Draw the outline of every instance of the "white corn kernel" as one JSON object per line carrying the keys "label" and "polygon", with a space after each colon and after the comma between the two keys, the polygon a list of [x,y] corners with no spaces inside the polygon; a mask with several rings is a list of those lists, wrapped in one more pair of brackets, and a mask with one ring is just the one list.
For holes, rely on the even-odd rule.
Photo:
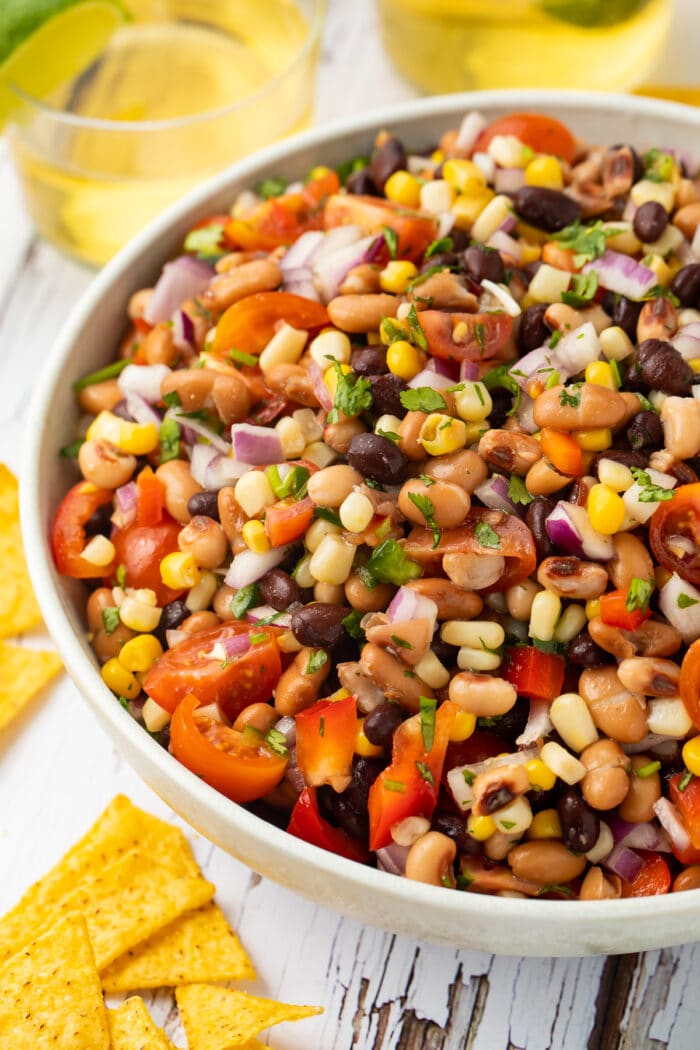
{"label": "white corn kernel", "polygon": [[320,468],[328,466],[337,458],[337,453],[322,441],[318,440],[309,443],[305,448],[303,452],[303,458],[310,461]]}
{"label": "white corn kernel", "polygon": [[485,385],[481,382],[465,382],[463,389],[455,391],[454,395],[457,412],[460,418],[466,422],[479,422],[488,417],[493,407],[491,395]]}
{"label": "white corn kernel", "polygon": [[522,835],[532,824],[533,816],[530,804],[527,798],[521,795],[515,798],[511,802],[494,812],[492,816],[498,830],[508,835],[517,836]]}
{"label": "white corn kernel", "polygon": [[580,781],[586,773],[586,767],[563,747],[554,741],[548,741],[542,748],[540,752],[540,758],[549,769],[558,777],[570,786]]}
{"label": "white corn kernel", "polygon": [[287,653],[295,653],[300,651],[304,647],[296,638],[291,630],[286,630],[277,637],[277,643],[281,651]]}
{"label": "white corn kernel", "polygon": [[485,671],[495,670],[500,666],[502,659],[498,653],[490,653],[482,649],[477,649],[469,647],[461,647],[458,652],[457,663],[460,670]]}
{"label": "white corn kernel", "polygon": [[193,587],[189,591],[185,600],[185,604],[191,613],[208,609],[219,586],[219,581],[217,577],[213,572],[207,570],[202,572],[199,582]]}
{"label": "white corn kernel", "polygon": [[456,194],[454,189],[443,179],[436,179],[425,182],[420,188],[420,210],[435,215],[450,211],[454,202]]}
{"label": "white corn kernel", "polygon": [[503,222],[513,215],[513,201],[507,196],[502,194],[494,197],[479,214],[472,227],[471,235],[473,239],[484,242],[501,226]]}
{"label": "white corn kernel", "polygon": [[511,134],[495,135],[487,146],[487,153],[500,167],[509,168],[525,168],[533,157],[533,151],[529,148],[517,137]]}
{"label": "white corn kernel", "polygon": [[319,421],[315,412],[311,408],[296,409],[292,414],[292,418],[297,421],[301,428],[305,438],[305,444],[320,440],[323,434],[323,427]]}
{"label": "white corn kernel", "polygon": [[315,581],[310,572],[309,566],[312,555],[308,554],[303,556],[296,566],[293,572],[293,578],[300,588],[305,589],[313,588]]}
{"label": "white corn kernel", "polygon": [[660,390],[653,390],[649,392],[649,400],[653,408],[658,412],[660,412],[663,404],[665,402],[669,395]]}
{"label": "white corn kernel", "polygon": [[416,675],[432,689],[440,689],[447,685],[450,679],[450,673],[443,665],[433,651],[429,650],[413,668]]}
{"label": "white corn kernel", "polygon": [[692,323],[700,322],[700,310],[692,308],[684,308],[679,311],[677,316],[678,326],[680,328]]}
{"label": "white corn kernel", "polygon": [[312,555],[309,567],[311,574],[317,581],[330,584],[344,584],[350,574],[356,550],[356,547],[337,535],[328,534],[324,536],[320,543]]}
{"label": "white corn kernel", "polygon": [[568,606],[563,613],[554,631],[554,640],[563,644],[567,644],[569,642],[581,632],[586,625],[587,619],[585,608],[581,605],[575,603]]}
{"label": "white corn kernel", "polygon": [[650,201],[659,202],[669,214],[672,211],[675,199],[675,187],[670,182],[656,182],[646,179],[641,179],[631,187],[630,198],[637,208]]}
{"label": "white corn kernel", "polygon": [[339,516],[344,528],[353,533],[361,533],[368,526],[374,515],[374,508],[370,499],[362,493],[352,491],[345,499],[339,509]]}
{"label": "white corn kernel", "polygon": [[683,243],[684,239],[684,235],[679,228],[670,223],[665,228],[662,234],[656,241],[643,244],[643,250],[644,254],[657,254],[663,257],[666,257]]}
{"label": "white corn kernel", "polygon": [[142,716],[145,727],[151,733],[159,733],[171,722],[172,715],[158,704],[152,698],[148,697],[145,702],[142,709]]}
{"label": "white corn kernel", "polygon": [[398,321],[402,321],[406,319],[411,310],[412,306],[410,302],[406,301],[401,303],[397,309],[396,318]]}
{"label": "white corn kernel", "polygon": [[103,568],[111,564],[114,559],[116,551],[113,543],[105,535],[97,534],[91,538],[81,553],[82,558],[98,568]]}
{"label": "white corn kernel", "polygon": [[352,350],[350,339],[345,333],[338,330],[328,330],[320,333],[311,343],[309,349],[309,354],[319,367],[325,372],[329,366],[329,358],[342,364],[349,364]]}
{"label": "white corn kernel", "polygon": [[342,605],[346,602],[344,587],[340,585],[331,584],[318,581],[314,584],[314,600],[317,602],[322,602],[326,604]]}
{"label": "white corn kernel", "polygon": [[279,436],[282,447],[283,453],[286,459],[294,459],[299,457],[303,452],[307,442],[303,429],[299,422],[292,417],[286,416],[277,422],[275,428]]}
{"label": "white corn kernel", "polygon": [[[602,223],[601,229],[606,235],[605,243],[608,248],[626,254],[635,254],[641,250],[641,243],[634,233],[632,222],[619,220]],[[614,231],[614,235],[610,235]]]}
{"label": "white corn kernel", "polygon": [[235,486],[234,496],[236,500],[248,518],[258,518],[266,508],[276,502],[276,498],[264,471],[250,470],[239,478]]}
{"label": "white corn kernel", "polygon": [[386,414],[379,417],[375,425],[375,433],[380,434],[397,434],[400,432],[401,420],[395,416],[390,414]]}
{"label": "white corn kernel", "polygon": [[647,723],[649,732],[676,739],[682,739],[692,730],[693,724],[680,697],[650,699],[648,706]]}
{"label": "white corn kernel", "polygon": [[548,590],[542,590],[535,595],[532,604],[528,632],[530,637],[543,641],[552,641],[557,622],[561,613],[561,600],[559,596]]}
{"label": "white corn kernel", "polygon": [[304,539],[305,544],[308,551],[313,554],[318,548],[324,538],[328,535],[339,535],[342,531],[340,527],[324,519],[319,518],[312,523],[307,530]]}
{"label": "white corn kernel", "polygon": [[575,693],[567,693],[559,696],[551,703],[549,712],[553,725],[564,742],[571,750],[580,753],[587,747],[598,740],[598,733],[587,705],[581,696]]}
{"label": "white corn kernel", "polygon": [[528,294],[531,300],[536,303],[551,303],[560,301],[561,293],[568,289],[571,278],[571,274],[543,262],[529,283]]}
{"label": "white corn kernel", "polygon": [[440,634],[443,641],[450,645],[479,649],[496,649],[503,645],[505,638],[504,628],[500,624],[490,621],[466,620],[448,620],[443,623]]}
{"label": "white corn kernel", "polygon": [[627,334],[620,326],[610,326],[599,333],[599,344],[604,357],[609,361],[611,360],[620,361],[625,359],[631,355],[634,350],[634,346]]}
{"label": "white corn kernel", "polygon": [[614,839],[609,825],[601,820],[599,834],[595,844],[585,855],[588,861],[592,864],[596,864],[610,853],[614,845]]}
{"label": "white corn kernel", "polygon": [[260,354],[258,363],[264,375],[277,365],[287,363],[296,364],[300,359],[305,347],[308,333],[303,330],[298,330],[284,322],[275,333]]}
{"label": "white corn kernel", "polygon": [[140,633],[149,633],[156,629],[159,623],[161,615],[161,609],[127,595],[119,608],[120,620],[126,626]]}
{"label": "white corn kernel", "polygon": [[155,591],[149,588],[142,588],[138,589],[130,590],[130,596],[137,601],[152,607],[156,607],[157,603],[157,597]]}
{"label": "white corn kernel", "polygon": [[607,458],[602,458],[598,464],[598,478],[601,483],[607,485],[616,492],[624,492],[634,483],[634,479],[630,470],[626,465]]}

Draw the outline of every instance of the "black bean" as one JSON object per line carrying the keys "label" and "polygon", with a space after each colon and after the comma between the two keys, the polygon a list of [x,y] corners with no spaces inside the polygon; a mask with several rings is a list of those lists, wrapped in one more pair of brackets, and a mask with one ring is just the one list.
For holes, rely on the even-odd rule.
{"label": "black bean", "polygon": [[403,418],[407,411],[401,403],[400,394],[408,388],[404,380],[396,374],[388,373],[387,374],[369,377],[371,386],[372,400],[372,412],[378,415],[391,414]]}
{"label": "black bean", "polygon": [[493,406],[489,416],[489,422],[492,429],[499,429],[503,427],[512,408],[513,402],[513,396],[510,392],[500,388],[495,388],[490,391]]}
{"label": "black bean", "polygon": [[158,742],[166,751],[169,750],[170,742],[170,723],[163,728],[158,736]]}
{"label": "black bean", "polygon": [[452,250],[459,253],[464,251],[468,247],[471,242],[471,237],[469,232],[460,228],[455,227],[451,230],[449,235],[453,243]]}
{"label": "black bean", "polygon": [[273,568],[260,581],[258,586],[261,599],[263,604],[271,606],[278,611],[283,611],[301,600],[301,593],[300,589],[292,577],[286,572],[279,568]]}
{"label": "black bean", "polygon": [[189,513],[192,517],[199,516],[203,516],[211,518],[216,521],[220,521],[218,506],[218,493],[215,491],[203,491],[194,494],[189,500],[187,508]]}
{"label": "black bean", "polygon": [[298,642],[303,646],[329,648],[338,644],[344,637],[345,633],[342,621],[348,614],[348,609],[344,606],[321,602],[316,602],[293,611],[291,619],[291,629]]}
{"label": "black bean", "polygon": [[603,306],[606,312],[610,315],[614,325],[622,328],[632,342],[636,343],[636,333],[638,320],[643,304],[639,302],[634,302],[615,293],[608,293],[603,301]]}
{"label": "black bean", "polygon": [[614,461],[630,468],[635,467],[641,469],[647,469],[649,457],[647,452],[638,450],[632,451],[632,450],[612,448],[600,453],[595,456],[591,462],[590,473],[597,476],[599,464],[601,459],[610,459]]}
{"label": "black bean", "polygon": [[113,512],[113,506],[111,501],[97,508],[85,523],[84,528],[86,537],[92,537],[98,535],[110,536],[112,528],[111,516]]}
{"label": "black bean", "polygon": [[691,263],[681,268],[676,274],[671,283],[670,289],[678,298],[682,306],[697,308],[700,304],[700,263]]}
{"label": "black bean", "polygon": [[546,497],[537,497],[528,507],[526,512],[525,521],[533,536],[539,561],[553,554],[555,549],[547,533],[545,524],[546,518],[555,510],[556,500]]}
{"label": "black bean", "polygon": [[521,318],[517,338],[517,346],[519,353],[523,355],[544,345],[552,333],[544,321],[544,316],[549,304],[537,304],[527,308]]}
{"label": "black bean", "polygon": [[159,623],[155,633],[163,645],[165,645],[165,637],[166,631],[176,629],[192,614],[183,600],[178,599],[167,604],[163,607]]}
{"label": "black bean", "polygon": [[519,697],[516,701],[515,705],[505,714],[497,718],[492,728],[499,735],[512,742],[521,734],[527,722],[529,715],[530,704],[528,700],[523,697]]}
{"label": "black bean", "polygon": [[372,433],[362,433],[352,438],[347,455],[349,464],[365,476],[381,484],[400,484],[406,479],[408,465],[406,458],[397,445],[391,440]]}
{"label": "black bean", "polygon": [[577,853],[585,853],[592,849],[598,839],[600,832],[600,818],[585,802],[579,792],[572,788],[565,792],[558,801],[557,809],[562,829],[562,839],[566,847]]}
{"label": "black bean", "polygon": [[363,729],[366,737],[374,746],[389,747],[395,731],[403,720],[403,713],[398,704],[389,701],[375,708],[366,716]]}
{"label": "black bean", "polygon": [[550,232],[556,232],[576,221],[580,217],[581,211],[579,203],[560,191],[544,187],[524,186],[516,192],[514,199],[515,210],[523,220],[540,229]]}
{"label": "black bean", "polygon": [[475,281],[480,282],[486,279],[498,283],[504,282],[505,277],[505,267],[500,254],[497,250],[475,244],[466,249],[463,256],[465,270]]}
{"label": "black bean", "polygon": [[331,815],[331,821],[335,823],[353,839],[365,840],[368,834],[369,826],[368,812],[361,813],[355,810],[348,802],[344,794],[338,794],[329,787],[328,805]]}
{"label": "black bean", "polygon": [[383,191],[385,183],[391,174],[399,170],[405,170],[407,162],[407,156],[403,145],[397,137],[390,136],[372,154],[369,168],[372,179],[379,190]]}
{"label": "black bean", "polygon": [[348,804],[358,813],[365,813],[367,809],[369,791],[376,778],[385,767],[385,760],[356,756],[353,761],[352,774],[352,779],[350,784],[343,794]]}
{"label": "black bean", "polygon": [[386,347],[378,344],[377,345],[361,347],[353,350],[350,363],[353,371],[359,375],[368,376],[384,374],[388,372],[388,367],[386,362],[387,352]]}
{"label": "black bean", "polygon": [[650,410],[643,410],[636,414],[631,420],[626,432],[627,439],[632,449],[636,450],[645,448],[652,449],[660,449],[664,443],[663,428],[658,414]]}
{"label": "black bean", "polygon": [[674,395],[690,394],[693,378],[693,372],[688,363],[668,341],[656,339],[646,339],[639,345],[636,355],[636,368],[641,379],[648,387]]}
{"label": "black bean", "polygon": [[349,194],[360,195],[378,196],[380,193],[368,169],[364,168],[349,175],[346,181],[346,189]]}
{"label": "black bean", "polygon": [[435,815],[432,822],[432,829],[446,835],[454,841],[460,854],[475,855],[481,851],[480,844],[467,831],[466,822],[457,815],[444,812],[440,812]]}
{"label": "black bean", "polygon": [[664,207],[656,201],[647,201],[639,207],[634,216],[632,229],[641,242],[650,243],[659,239],[667,227],[668,221],[668,215]]}
{"label": "black bean", "polygon": [[430,270],[431,272],[438,266],[443,268],[456,269],[460,269],[460,258],[455,252],[451,251],[437,253],[426,259],[420,269],[420,273],[424,273]]}
{"label": "black bean", "polygon": [[595,643],[590,636],[587,627],[568,643],[566,654],[568,662],[580,667],[595,667],[610,662],[610,656]]}
{"label": "black bean", "polygon": [[684,485],[697,483],[698,479],[698,475],[696,471],[690,463],[683,461],[675,461],[668,468],[669,473],[676,477],[680,484]]}

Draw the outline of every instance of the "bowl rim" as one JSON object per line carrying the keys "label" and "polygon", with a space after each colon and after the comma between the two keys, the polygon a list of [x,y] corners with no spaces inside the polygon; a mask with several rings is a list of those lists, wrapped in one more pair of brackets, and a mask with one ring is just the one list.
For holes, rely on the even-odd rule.
{"label": "bowl rim", "polygon": [[[322,146],[326,141],[424,116],[457,117],[474,108],[551,109],[554,115],[563,107],[576,106],[598,111],[614,109],[621,112],[678,121],[698,129],[700,143],[700,110],[678,103],[616,94],[542,90],[473,92],[423,99],[386,107],[316,128],[257,152],[212,177],[154,219],[100,271],[68,315],[54,343],[30,405],[21,470],[20,500],[23,535],[31,578],[49,630],[77,687],[120,745],[124,737],[131,751],[138,752],[141,763],[190,797],[208,817],[228,822],[241,835],[266,844],[301,869],[311,865],[330,879],[339,880],[351,892],[371,897],[389,895],[409,910],[426,907],[462,931],[471,914],[486,913],[497,923],[538,922],[544,941],[559,925],[573,921],[577,931],[587,924],[598,933],[602,947],[586,947],[585,955],[615,951],[604,929],[611,918],[630,920],[641,933],[635,942],[641,948],[661,945],[659,937],[643,937],[644,925],[672,916],[677,920],[697,914],[698,891],[666,895],[661,898],[631,898],[612,901],[572,901],[505,898],[479,894],[457,893],[395,877],[311,846],[227,800],[167,754],[119,704],[114,703],[93,662],[89,660],[65,612],[54,576],[47,533],[48,523],[41,521],[39,480],[46,421],[54,388],[61,382],[61,374],[75,338],[97,304],[144,250],[165,236],[186,215],[229,185],[244,184],[262,169],[279,165],[306,149]],[[289,887],[295,892],[305,893],[301,881]],[[463,937],[450,943],[470,947]],[[383,924],[380,914],[367,923]],[[233,805],[229,816],[221,810]],[[536,942],[530,954],[538,955]],[[577,950],[559,954],[583,954]]]}

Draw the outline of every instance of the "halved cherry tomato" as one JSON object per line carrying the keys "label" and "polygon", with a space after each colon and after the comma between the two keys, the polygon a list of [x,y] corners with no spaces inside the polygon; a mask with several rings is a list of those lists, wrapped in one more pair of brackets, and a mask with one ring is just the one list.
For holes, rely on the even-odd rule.
{"label": "halved cherry tomato", "polygon": [[297,762],[307,785],[314,787],[329,784],[337,791],[342,791],[350,783],[353,756],[357,734],[357,712],[356,697],[350,696],[340,700],[321,700],[296,714],[296,744]]}
{"label": "halved cherry tomato", "polygon": [[677,807],[694,848],[700,850],[700,778],[692,777],[681,792],[680,785],[683,775],[679,773],[673,775],[669,780],[669,792],[671,800]]}
{"label": "halved cherry tomato", "polygon": [[366,848],[359,840],[352,838],[342,830],[333,826],[320,815],[315,788],[306,787],[301,793],[293,809],[287,831],[292,835],[306,842],[348,859],[364,863],[369,862],[369,853]]}
{"label": "halved cherry tomato", "polygon": [[51,534],[51,543],[54,560],[59,573],[73,578],[86,579],[97,578],[112,571],[114,564],[104,567],[99,567],[83,558],[82,553],[88,541],[84,527],[95,511],[104,505],[111,502],[114,494],[112,490],[97,488],[90,483],[82,481],[73,486],[62,500],[54,518]]}
{"label": "halved cherry tomato", "polygon": [[525,113],[513,113],[497,119],[481,132],[474,146],[473,152],[484,152],[494,137],[504,135],[513,135],[536,152],[553,154],[572,164],[577,152],[576,140],[566,126],[555,118],[541,114]]}
{"label": "halved cherry tomato", "polygon": [[409,816],[430,817],[436,805],[444,761],[450,733],[458,708],[451,701],[444,701],[435,711],[433,740],[430,748],[426,749],[421,723],[421,715],[413,715],[403,722],[394,733],[391,764],[381,772],[370,788],[368,804],[370,824],[370,850],[377,850],[391,842],[391,826]]}
{"label": "halved cherry tomato", "polygon": [[[269,627],[257,628],[241,621],[230,621],[201,631],[165,652],[147,674],[144,684],[144,691],[167,711],[174,712],[181,699],[192,692],[202,704],[218,703],[226,717],[233,721],[243,708],[253,703],[269,701],[281,674],[281,659],[275,631]],[[245,651],[228,658],[212,658],[211,654],[217,644],[244,633],[253,635],[253,641]]]}
{"label": "halved cherry tomato", "polygon": [[557,654],[544,652],[533,646],[518,646],[506,649],[501,671],[503,678],[514,686],[519,695],[535,701],[552,701],[561,694],[565,670],[565,660]]}
{"label": "halved cherry tomato", "polygon": [[136,482],[138,495],[137,514],[137,522],[139,526],[152,526],[160,523],[163,516],[163,492],[162,485],[150,466],[145,466],[137,477]]}
{"label": "halved cherry tomato", "polygon": [[[682,486],[674,490],[672,499],[660,503],[651,518],[649,525],[649,536],[652,550],[658,562],[670,572],[675,572],[684,579],[694,584],[700,584],[700,482]],[[693,550],[686,554],[683,549],[690,540]],[[674,544],[674,539],[680,540],[680,544]]]}
{"label": "halved cherry tomato", "polygon": [[438,225],[436,220],[391,201],[370,196],[346,194],[329,197],[324,212],[324,227],[328,229],[350,224],[359,227],[364,235],[380,234],[383,226],[391,229],[397,236],[396,258],[420,261],[427,247],[437,238]]}
{"label": "halved cherry tomato", "polygon": [[265,531],[272,547],[280,547],[295,541],[304,535],[313,518],[314,510],[314,504],[308,496],[299,501],[290,496],[267,508],[265,515]]}
{"label": "halved cherry tomato", "polygon": [[683,659],[680,672],[679,691],[688,715],[696,728],[700,730],[700,638],[690,645]]}
{"label": "halved cherry tomato", "polygon": [[547,241],[542,248],[542,261],[558,269],[572,273],[578,272],[581,269],[575,265],[574,260],[575,253],[573,249],[569,249],[563,248],[557,241]]}
{"label": "halved cherry tomato", "polygon": [[626,898],[668,894],[671,884],[671,873],[668,865],[660,854],[644,850],[635,850],[643,861],[643,865],[637,876],[630,882],[622,881],[622,896]]}
{"label": "halved cherry tomato", "polygon": [[230,245],[252,251],[260,250],[269,251],[282,245],[291,245],[303,232],[313,229],[321,229],[323,224],[323,203],[325,199],[339,190],[339,179],[336,173],[331,171],[319,178],[309,181],[298,193],[284,194],[261,202],[243,219],[227,219],[224,234]]}
{"label": "halved cherry tomato", "polygon": [[[505,559],[504,574],[486,592],[502,591],[530,576],[536,567],[536,549],[530,529],[517,517],[502,512],[472,507],[467,516],[465,524],[456,528],[442,530],[438,546],[433,548],[434,540],[432,532],[419,526],[412,529],[405,542],[404,549],[406,556],[424,566],[439,565],[444,555],[449,553],[478,554],[486,557],[499,555]],[[485,535],[478,527],[482,523],[489,526],[490,532]],[[491,541],[486,546],[484,540]]]}
{"label": "halved cherry tomato", "polygon": [[123,565],[125,573],[125,586],[132,588],[145,588],[153,590],[156,594],[159,605],[164,605],[176,599],[183,592],[170,589],[163,583],[160,573],[160,563],[167,554],[178,551],[178,538],[181,526],[164,512],[162,521],[155,525],[143,526],[135,523],[124,529],[117,530],[112,537],[116,552],[114,567]]}
{"label": "halved cherry tomato", "polygon": [[604,624],[625,630],[634,631],[651,616],[650,608],[643,609],[636,607],[630,610],[627,606],[629,595],[628,589],[618,589],[602,595],[600,599],[600,617]]}
{"label": "halved cherry tomato", "polygon": [[277,755],[268,748],[262,736],[257,740],[254,733],[247,734],[233,729],[214,719],[196,714],[200,703],[196,696],[189,694],[183,698],[175,711],[170,726],[170,751],[181,763],[211,786],[233,801],[244,803],[263,797],[280,783],[286,770],[288,758]]}
{"label": "halved cherry tomato", "polygon": [[442,359],[461,361],[483,361],[492,358],[507,344],[512,332],[513,324],[512,318],[506,313],[472,314],[461,312],[449,312],[429,309],[419,313],[419,320],[431,354]]}
{"label": "halved cherry tomato", "polygon": [[583,471],[583,462],[582,449],[570,435],[548,428],[543,428],[541,432],[541,446],[543,454],[560,473],[570,476],[580,476]]}
{"label": "halved cherry tomato", "polygon": [[222,354],[233,348],[241,349],[248,353],[258,354],[263,350],[274,334],[279,323],[283,321],[296,328],[308,330],[320,328],[330,322],[324,305],[288,292],[274,291],[255,293],[236,302],[225,311],[218,322],[212,348],[213,354]]}

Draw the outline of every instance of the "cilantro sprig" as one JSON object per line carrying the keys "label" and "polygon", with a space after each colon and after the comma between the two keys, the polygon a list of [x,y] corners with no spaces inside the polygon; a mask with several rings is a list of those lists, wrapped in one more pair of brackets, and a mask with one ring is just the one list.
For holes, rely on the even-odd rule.
{"label": "cilantro sprig", "polygon": [[586,263],[600,257],[605,253],[607,239],[623,232],[622,228],[603,229],[603,221],[599,220],[589,225],[582,224],[578,220],[558,232],[552,235],[552,239],[558,242],[561,247],[575,252],[573,262],[576,267],[582,266]]}
{"label": "cilantro sprig", "polygon": [[335,371],[337,378],[337,383],[333,407],[328,415],[328,423],[337,423],[341,413],[347,417],[355,417],[368,410],[372,404],[372,388],[368,379],[353,372],[344,373],[339,362],[334,359],[331,364]]}
{"label": "cilantro sprig", "polygon": [[441,536],[440,530],[435,520],[435,509],[432,500],[428,497],[419,493],[409,492],[408,498],[422,515],[433,534],[433,549],[437,548],[440,542]]}

